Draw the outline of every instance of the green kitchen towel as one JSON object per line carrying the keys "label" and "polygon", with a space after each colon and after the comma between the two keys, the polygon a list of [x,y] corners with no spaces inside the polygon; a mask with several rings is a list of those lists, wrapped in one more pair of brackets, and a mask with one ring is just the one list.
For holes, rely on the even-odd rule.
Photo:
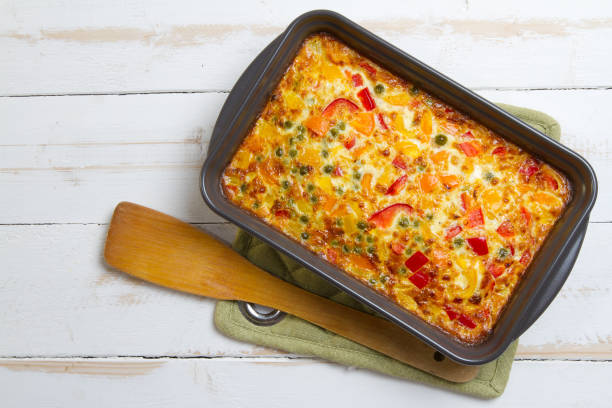
{"label": "green kitchen towel", "polygon": [[[214,320],[218,330],[230,337],[259,345],[283,350],[292,353],[315,356],[344,365],[368,369],[392,376],[483,398],[493,398],[501,395],[507,383],[518,342],[516,341],[496,360],[482,366],[477,377],[469,382],[460,384],[451,382],[424,372],[317,326],[299,318],[289,315],[273,326],[258,326],[251,323],[240,312],[237,303],[233,301],[219,301],[216,306]],[[362,311],[372,313],[372,311],[313,272],[243,231],[239,231],[233,246],[235,250],[259,267],[286,281],[309,291]],[[500,107],[556,140],[560,139],[560,126],[553,118],[541,112],[499,103]]]}

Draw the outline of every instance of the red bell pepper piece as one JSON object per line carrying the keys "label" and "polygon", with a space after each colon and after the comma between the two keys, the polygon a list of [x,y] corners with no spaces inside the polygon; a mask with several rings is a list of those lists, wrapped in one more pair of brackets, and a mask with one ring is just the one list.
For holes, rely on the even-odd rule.
{"label": "red bell pepper piece", "polygon": [[484,219],[482,211],[480,207],[477,208],[472,210],[470,210],[467,214],[467,221],[466,226],[469,228],[473,228],[484,225]]}
{"label": "red bell pepper piece", "polygon": [[374,109],[376,106],[375,102],[372,97],[368,89],[369,88],[364,88],[360,91],[359,91],[357,95],[361,101],[366,111],[370,111]]}
{"label": "red bell pepper piece", "polygon": [[376,69],[369,64],[367,63],[360,63],[359,65],[363,68],[369,73],[372,75],[375,75],[376,73]]}
{"label": "red bell pepper piece", "polygon": [[505,269],[503,265],[496,263],[491,263],[487,265],[487,270],[492,276],[496,278],[498,277],[505,272]]}
{"label": "red bell pepper piece", "polygon": [[547,174],[544,174],[543,177],[544,180],[548,186],[550,186],[551,189],[556,190],[558,189],[558,183],[556,179],[551,176]]}
{"label": "red bell pepper piece", "polygon": [[452,226],[454,227],[450,227],[446,232],[445,238],[447,239],[451,239],[457,235],[462,231],[462,227],[460,226]]}
{"label": "red bell pepper piece", "polygon": [[507,152],[507,148],[504,146],[498,146],[500,147],[496,147],[492,152],[493,155],[505,155]]}
{"label": "red bell pepper piece", "polygon": [[484,237],[475,237],[471,238],[467,239],[468,244],[475,253],[480,256],[488,254],[489,252],[486,238]]}
{"label": "red bell pepper piece", "polygon": [[290,216],[290,211],[286,209],[279,209],[281,210],[276,210],[274,214],[276,217],[289,218]]}
{"label": "red bell pepper piece", "polygon": [[395,182],[391,184],[386,193],[386,195],[395,195],[399,193],[405,186],[407,182],[407,175],[403,175],[398,178]]}
{"label": "red bell pepper piece", "polygon": [[467,139],[473,139],[474,137],[472,133],[470,132],[472,131],[468,131],[466,132],[461,136]]}
{"label": "red bell pepper piece", "polygon": [[397,155],[392,162],[392,163],[394,166],[403,170],[406,170],[407,168],[407,164],[405,161],[403,156],[401,155]]}
{"label": "red bell pepper piece", "polygon": [[338,98],[333,101],[322,111],[321,115],[324,117],[329,118],[334,116],[338,114],[343,111],[347,111],[352,113],[356,112],[360,110],[358,106],[353,102],[345,98]]}
{"label": "red bell pepper piece", "polygon": [[445,309],[446,312],[448,316],[451,321],[455,320],[459,315],[456,311],[452,310],[450,307],[446,306]]}
{"label": "red bell pepper piece", "polygon": [[515,254],[515,249],[513,245],[511,244],[510,243],[509,248],[512,256],[516,255]]}
{"label": "red bell pepper piece", "polygon": [[363,85],[363,81],[361,75],[359,74],[353,74],[351,78],[354,87],[359,87]]}
{"label": "red bell pepper piece", "polygon": [[524,221],[527,226],[529,226],[531,222],[531,216],[529,212],[525,208],[521,206],[521,213]]}
{"label": "red bell pepper piece", "polygon": [[526,250],[521,257],[519,261],[521,264],[526,265],[530,262],[531,258],[531,254],[529,250]]}
{"label": "red bell pepper piece", "polygon": [[460,143],[459,146],[466,156],[471,157],[476,156],[479,152],[479,151],[472,143],[468,142],[463,142],[465,143]]}
{"label": "red bell pepper piece", "polygon": [[418,272],[412,275],[408,278],[412,283],[420,289],[423,289],[428,283],[430,279],[428,275]]}
{"label": "red bell pepper piece", "polygon": [[389,206],[373,214],[368,220],[370,222],[374,224],[378,227],[385,228],[389,227],[392,223],[395,217],[398,213],[403,212],[411,213],[413,209],[410,205],[401,203],[397,203]]}
{"label": "red bell pepper piece", "polygon": [[386,123],[385,122],[384,118],[382,113],[379,113],[377,116],[380,124],[381,126],[384,130],[388,130],[389,129]]}
{"label": "red bell pepper piece", "polygon": [[331,249],[327,249],[326,254],[328,261],[335,264],[337,260],[337,254],[336,250],[329,248]]}
{"label": "red bell pepper piece", "polygon": [[536,173],[540,170],[540,166],[538,162],[534,159],[530,157],[524,161],[519,169],[519,173],[526,177],[525,178],[527,181],[532,175]]}
{"label": "red bell pepper piece", "polygon": [[471,318],[464,314],[461,314],[458,319],[459,323],[471,329],[473,329],[477,326],[476,324]]}
{"label": "red bell pepper piece", "polygon": [[509,221],[507,220],[503,222],[502,222],[496,231],[500,235],[507,238],[514,236],[515,232],[514,233],[514,228],[513,224]]}
{"label": "red bell pepper piece", "polygon": [[334,169],[333,174],[335,176],[343,176],[343,172],[341,167],[338,165],[336,165]]}
{"label": "red bell pepper piece", "polygon": [[348,149],[350,150],[355,145],[356,141],[356,137],[353,135],[350,136],[352,137],[348,140],[344,142],[344,146]]}
{"label": "red bell pepper piece", "polygon": [[429,262],[429,260],[422,252],[418,251],[417,251],[405,261],[405,266],[409,268],[412,272],[416,272],[422,267]]}
{"label": "red bell pepper piece", "polygon": [[403,254],[405,247],[405,245],[398,242],[395,242],[391,244],[391,248],[393,252],[399,255]]}

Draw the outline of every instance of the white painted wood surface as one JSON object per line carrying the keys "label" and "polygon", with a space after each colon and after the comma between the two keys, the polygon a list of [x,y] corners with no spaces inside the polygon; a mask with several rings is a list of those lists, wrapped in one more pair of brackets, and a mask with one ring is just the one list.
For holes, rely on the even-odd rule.
{"label": "white painted wood surface", "polygon": [[[278,406],[345,405],[347,396],[355,407],[398,401],[441,403],[460,407],[486,403],[501,406],[610,406],[612,369],[612,276],[605,258],[612,243],[612,149],[609,138],[609,108],[612,104],[612,4],[608,2],[558,2],[546,5],[529,1],[495,2],[467,0],[432,2],[372,1],[311,2],[302,4],[278,1],[249,2],[155,1],[30,1],[0,0],[0,328],[0,389],[3,406]],[[170,213],[230,241],[235,229],[207,209],[199,196],[198,177],[214,121],[230,87],[253,57],[297,15],[314,7],[335,9],[491,100],[540,109],[560,120],[564,143],[586,157],[596,170],[601,189],[581,255],[563,290],[541,319],[523,336],[508,388],[499,400],[485,402],[359,370],[355,370],[230,340],[216,332],[211,320],[214,301],[164,290],[108,270],[100,256],[109,218],[117,201],[130,200]]]}

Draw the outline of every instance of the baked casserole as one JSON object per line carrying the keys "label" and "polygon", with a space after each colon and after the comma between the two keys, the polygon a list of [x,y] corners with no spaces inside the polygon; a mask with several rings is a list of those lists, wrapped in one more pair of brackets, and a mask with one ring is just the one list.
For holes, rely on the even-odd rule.
{"label": "baked casserole", "polygon": [[259,117],[224,171],[222,182],[224,193],[231,202],[251,213],[428,322],[467,343],[481,342],[490,332],[524,272],[571,197],[570,185],[564,175],[460,112],[372,62],[326,33],[308,36]]}

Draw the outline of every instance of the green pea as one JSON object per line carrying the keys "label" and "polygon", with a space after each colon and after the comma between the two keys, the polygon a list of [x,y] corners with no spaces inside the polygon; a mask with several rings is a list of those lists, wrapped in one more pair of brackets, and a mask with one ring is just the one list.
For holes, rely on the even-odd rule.
{"label": "green pea", "polygon": [[358,220],[357,226],[359,229],[364,230],[368,227],[368,223],[362,220],[360,220],[359,222]]}
{"label": "green pea", "polygon": [[305,175],[309,173],[309,171],[308,167],[304,165],[305,166],[301,166],[299,170],[300,174],[301,175]]}
{"label": "green pea", "polygon": [[339,243],[339,242],[335,239],[331,241],[330,244],[333,247],[338,247]]}
{"label": "green pea", "polygon": [[291,172],[291,173],[295,174],[298,173],[299,169],[295,167],[290,170]]}
{"label": "green pea", "polygon": [[305,128],[304,126],[300,124],[300,125],[297,126],[297,130],[299,133],[303,133],[305,132]]}
{"label": "green pea", "polygon": [[357,254],[361,254],[362,252],[362,248],[357,246],[352,250]]}
{"label": "green pea", "polygon": [[412,86],[412,88],[410,90],[410,94],[413,96],[415,96],[419,94],[419,90],[416,86]]}
{"label": "green pea", "polygon": [[308,223],[309,219],[306,215],[301,215],[303,216],[299,216],[301,217],[299,218],[302,223]]}
{"label": "green pea", "polygon": [[290,121],[286,121],[284,122],[284,126],[286,129],[290,129],[293,125],[294,124]]}
{"label": "green pea", "polygon": [[510,253],[511,252],[507,249],[502,247],[502,248],[499,249],[498,254],[499,259],[505,259]]}
{"label": "green pea", "polygon": [[256,201],[252,206],[253,209],[258,209],[260,207],[260,203]]}
{"label": "green pea", "polygon": [[353,177],[354,179],[359,180],[361,179],[361,173],[357,172],[354,172]]}
{"label": "green pea", "polygon": [[384,93],[385,89],[385,87],[381,84],[377,84],[374,88],[374,90],[376,94],[380,94]]}
{"label": "green pea", "polygon": [[419,165],[418,164],[417,169],[419,172],[423,172],[425,170],[425,166],[421,165]]}
{"label": "green pea", "polygon": [[303,240],[307,240],[309,237],[309,233],[305,232],[303,232],[301,233],[301,237]]}
{"label": "green pea", "polygon": [[337,136],[339,132],[338,133],[338,129],[334,128],[333,127],[330,131],[330,134],[334,137],[336,137]]}
{"label": "green pea", "polygon": [[367,237],[366,235],[366,240],[368,243],[372,243],[374,242],[374,238],[370,235],[368,235]]}
{"label": "green pea", "polygon": [[430,221],[433,220],[433,216],[434,218],[433,214],[427,214],[426,217],[426,219]]}
{"label": "green pea", "polygon": [[400,267],[398,272],[403,275],[407,273],[407,268],[404,266],[402,266]]}
{"label": "green pea", "polygon": [[314,204],[316,204],[318,201],[318,197],[314,195],[313,194],[310,198],[310,201]]}
{"label": "green pea", "polygon": [[342,187],[338,187],[336,190],[336,193],[340,196],[342,196],[344,193],[344,191]]}
{"label": "green pea", "polygon": [[328,158],[329,156],[329,152],[326,150],[322,150],[321,154],[323,158]]}
{"label": "green pea", "polygon": [[346,254],[350,253],[350,247],[347,245],[343,245],[342,249],[344,253],[348,253]]}
{"label": "green pea", "polygon": [[446,135],[442,134],[439,134],[434,137],[434,139],[435,143],[440,146],[444,146],[447,142],[448,141],[448,137]]}
{"label": "green pea", "polygon": [[283,156],[283,152],[284,153],[282,148],[278,147],[275,152],[276,156],[281,157]]}
{"label": "green pea", "polygon": [[330,174],[333,170],[334,169],[333,165],[329,164],[327,165],[325,165],[323,169],[325,173]]}
{"label": "green pea", "polygon": [[337,226],[342,227],[343,225],[343,220],[341,218],[337,218],[335,222]]}
{"label": "green pea", "polygon": [[370,246],[365,250],[370,254],[374,254],[376,250],[375,251],[375,247],[371,246]]}
{"label": "green pea", "polygon": [[453,239],[453,245],[458,248],[464,245],[464,239],[460,237]]}
{"label": "green pea", "polygon": [[248,187],[246,183],[244,183],[240,186],[240,190],[242,193],[246,192]]}
{"label": "green pea", "polygon": [[297,140],[300,141],[304,141],[305,138],[303,133],[299,133],[297,136]]}
{"label": "green pea", "polygon": [[256,161],[259,162],[260,162],[264,159],[263,158],[261,155],[257,155],[256,157]]}
{"label": "green pea", "polygon": [[418,243],[422,243],[423,242],[423,238],[420,236],[418,235],[414,237],[414,241]]}
{"label": "green pea", "polygon": [[401,217],[398,223],[399,225],[400,226],[405,228],[409,226],[410,222],[410,220],[406,217]]}
{"label": "green pea", "polygon": [[383,284],[386,283],[389,278],[387,275],[381,275],[380,278],[380,280]]}
{"label": "green pea", "polygon": [[296,139],[294,137],[290,137],[289,140],[289,144],[291,145],[295,144]]}
{"label": "green pea", "polygon": [[408,247],[407,247],[404,252],[407,256],[409,256],[415,251],[412,248]]}
{"label": "green pea", "polygon": [[375,285],[377,283],[376,279],[372,278],[370,278],[369,281],[370,284]]}
{"label": "green pea", "polygon": [[418,220],[415,220],[413,224],[414,227],[417,228],[419,227],[420,223]]}
{"label": "green pea", "polygon": [[309,183],[307,186],[307,191],[310,192],[314,191],[315,190],[315,186],[313,184]]}
{"label": "green pea", "polygon": [[355,238],[355,242],[361,242],[363,238],[364,237],[360,234],[358,234]]}
{"label": "green pea", "polygon": [[484,176],[485,180],[489,181],[489,182],[495,178],[495,175],[491,172],[489,171],[484,174]]}
{"label": "green pea", "polygon": [[345,122],[341,121],[340,120],[337,124],[337,126],[340,130],[344,130],[346,129],[346,125]]}
{"label": "green pea", "polygon": [[289,156],[294,157],[296,157],[298,153],[298,151],[294,149],[290,149],[288,153],[289,153]]}

